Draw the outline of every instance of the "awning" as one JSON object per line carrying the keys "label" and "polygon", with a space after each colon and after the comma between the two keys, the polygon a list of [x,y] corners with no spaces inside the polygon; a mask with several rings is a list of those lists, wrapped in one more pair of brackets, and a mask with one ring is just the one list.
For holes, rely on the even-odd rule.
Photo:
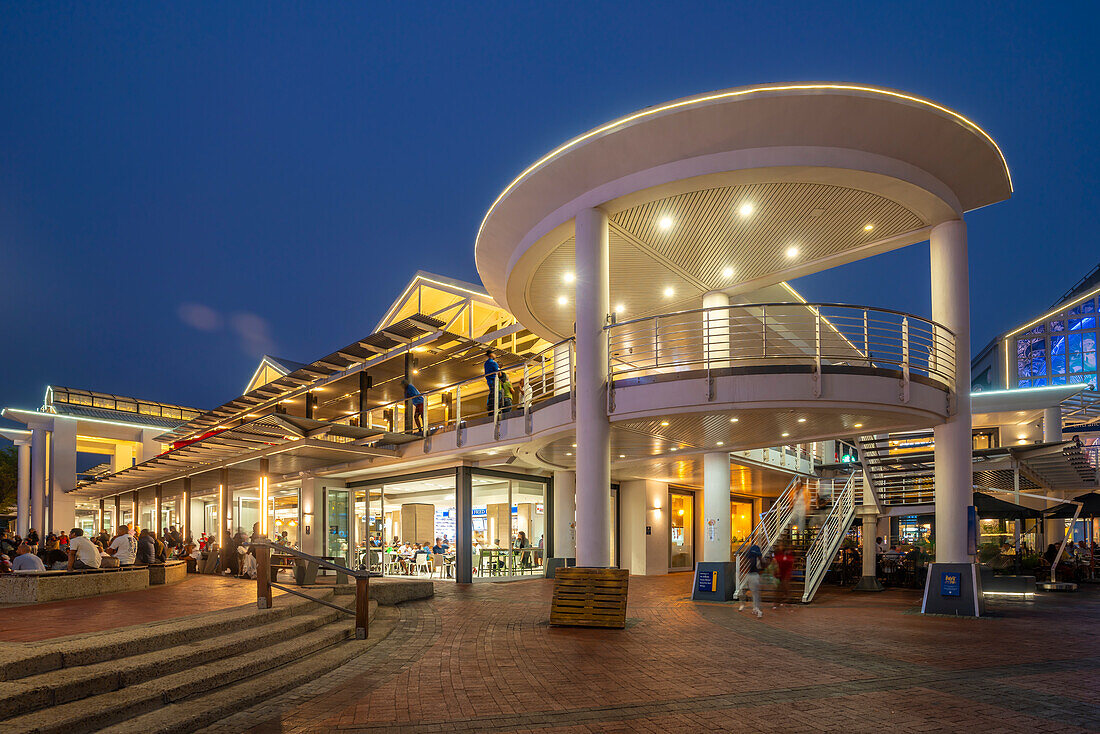
{"label": "awning", "polygon": [[116,473],[79,483],[71,492],[80,497],[98,499],[161,484],[165,497],[182,492],[184,478],[192,478],[192,493],[198,494],[217,487],[221,468],[230,470],[230,486],[257,481],[261,459],[268,460],[270,476],[293,474],[336,463],[396,455],[396,445],[417,439],[413,435],[390,433],[378,428],[363,428],[280,414],[271,414],[230,429],[225,429]]}
{"label": "awning", "polygon": [[[1091,518],[1100,517],[1100,495],[1093,492],[1080,495],[1074,498],[1075,502],[1082,503],[1080,517],[1087,517]],[[1077,510],[1077,505],[1069,502],[1054,506],[1046,512],[1046,516],[1050,518],[1062,518],[1066,519],[1074,517]]]}
{"label": "awning", "polygon": [[1005,519],[1009,520],[1030,518],[1035,519],[1043,517],[1043,513],[1038,510],[1002,500],[981,492],[973,492],[973,501],[978,517],[990,519]]}

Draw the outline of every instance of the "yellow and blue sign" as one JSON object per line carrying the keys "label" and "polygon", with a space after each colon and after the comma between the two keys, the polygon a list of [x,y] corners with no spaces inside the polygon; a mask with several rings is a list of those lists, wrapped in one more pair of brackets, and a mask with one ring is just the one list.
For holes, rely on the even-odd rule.
{"label": "yellow and blue sign", "polygon": [[699,571],[697,578],[697,591],[706,592],[713,592],[717,591],[718,585],[718,571]]}
{"label": "yellow and blue sign", "polygon": [[942,572],[941,583],[941,596],[960,596],[961,578],[961,573],[954,571]]}

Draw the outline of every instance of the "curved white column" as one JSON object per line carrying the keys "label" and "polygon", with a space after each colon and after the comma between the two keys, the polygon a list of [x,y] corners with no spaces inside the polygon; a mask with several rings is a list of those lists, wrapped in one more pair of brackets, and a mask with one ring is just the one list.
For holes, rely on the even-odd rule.
{"label": "curved white column", "polygon": [[704,478],[703,485],[703,507],[704,515],[702,553],[702,562],[731,562],[731,535],[730,470],[729,454],[725,452],[712,452],[703,455]]}
{"label": "curved white column", "polygon": [[935,427],[935,515],[936,563],[968,563],[972,561],[967,545],[967,511],[972,502],[972,428],[970,398],[971,379],[968,262],[966,224],[959,219],[934,226],[930,238],[931,290],[932,318],[952,330],[956,337],[956,384],[954,392],[955,411],[945,423]]}
{"label": "curved white column", "polygon": [[554,536],[553,555],[557,558],[576,558],[576,532],[574,524],[576,520],[576,474],[571,471],[554,471],[553,476],[553,510]]}
{"label": "curved white column", "polygon": [[609,567],[611,563],[608,539],[610,534],[610,427],[606,406],[607,342],[603,329],[609,315],[609,256],[607,215],[601,210],[593,208],[580,211],[575,219],[576,333],[576,360],[577,512],[577,566]]}

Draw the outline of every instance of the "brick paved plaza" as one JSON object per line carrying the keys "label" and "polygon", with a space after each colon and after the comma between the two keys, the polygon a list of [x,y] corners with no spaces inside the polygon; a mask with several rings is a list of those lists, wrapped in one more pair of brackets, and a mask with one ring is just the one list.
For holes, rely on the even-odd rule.
{"label": "brick paved plaza", "polygon": [[470,731],[624,732],[635,731],[897,731],[1068,732],[1100,730],[1099,592],[1088,589],[1074,595],[1045,595],[1032,602],[995,602],[987,619],[950,619],[915,615],[918,592],[892,591],[871,596],[827,589],[812,606],[767,611],[760,621],[730,605],[687,602],[691,576],[632,577],[627,630],[615,631],[551,628],[546,624],[552,583],[544,580],[468,586],[437,584],[437,598],[396,607],[401,619],[391,636],[362,656],[317,681],[220,722],[208,732],[400,731],[407,732]]}

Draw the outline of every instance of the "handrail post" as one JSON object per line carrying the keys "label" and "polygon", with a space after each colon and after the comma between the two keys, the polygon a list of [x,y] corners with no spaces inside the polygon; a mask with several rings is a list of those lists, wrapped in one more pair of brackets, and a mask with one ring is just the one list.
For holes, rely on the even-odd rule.
{"label": "handrail post", "polygon": [[908,403],[909,398],[910,375],[909,352],[909,331],[908,318],[903,316],[902,323],[902,361],[903,385],[902,402]]}
{"label": "handrail post", "polygon": [[863,324],[864,346],[864,352],[867,363],[867,367],[871,367],[871,355],[869,345],[869,331],[868,314],[867,309],[863,309]]}
{"label": "handrail post", "polygon": [[660,367],[659,358],[659,322],[660,316],[656,316],[654,319],[654,331],[653,335],[654,339],[654,368],[655,370]]}
{"label": "handrail post", "polygon": [[355,634],[357,639],[366,639],[369,633],[369,590],[369,577],[356,577],[356,602],[355,625]]}
{"label": "handrail post", "polygon": [[761,335],[762,339],[761,358],[767,358],[766,347],[767,332],[766,321],[767,316],[766,313],[766,306],[762,306],[762,313],[761,322],[762,326]]}
{"label": "handrail post", "polygon": [[271,581],[270,550],[264,546],[256,546],[255,550],[257,561],[257,608],[262,609],[272,609],[273,601]]}

